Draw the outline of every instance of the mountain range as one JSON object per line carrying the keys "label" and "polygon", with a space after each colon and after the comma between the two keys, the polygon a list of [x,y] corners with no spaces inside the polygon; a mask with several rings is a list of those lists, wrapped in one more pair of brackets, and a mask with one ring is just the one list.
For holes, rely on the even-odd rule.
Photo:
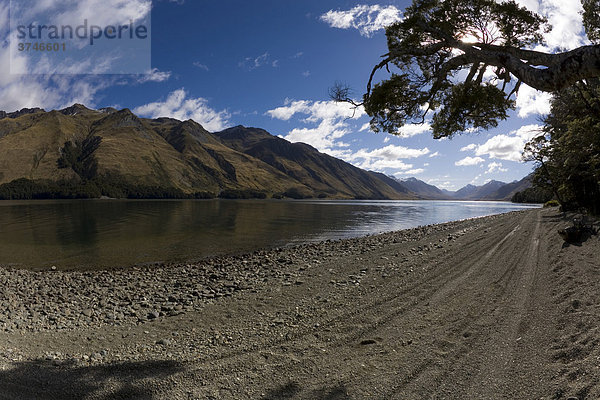
{"label": "mountain range", "polygon": [[147,119],[138,117],[128,109],[106,108],[95,110],[77,104],[61,110],[25,109],[10,113],[0,112],[0,198],[46,198],[68,193],[73,197],[215,197],[237,198],[266,197],[365,199],[449,199],[472,200],[509,200],[514,193],[527,187],[529,178],[509,184],[493,181],[479,187],[469,185],[455,192],[445,191],[414,178],[401,181],[381,173],[366,171],[323,153],[304,143],[291,143],[262,129],[238,126],[211,134],[193,120],[181,121],[170,118]]}
{"label": "mountain range", "polygon": [[413,193],[423,199],[446,200],[484,200],[507,201],[511,199],[515,193],[520,192],[532,186],[531,181],[531,175],[529,175],[519,181],[508,183],[492,180],[480,186],[469,184],[456,191],[448,191],[426,183],[415,178],[410,178],[403,180],[398,181]]}

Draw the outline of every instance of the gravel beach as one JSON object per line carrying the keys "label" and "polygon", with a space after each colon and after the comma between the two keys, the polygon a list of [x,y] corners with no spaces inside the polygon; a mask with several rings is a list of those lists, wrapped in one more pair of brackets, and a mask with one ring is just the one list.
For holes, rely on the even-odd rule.
{"label": "gravel beach", "polygon": [[248,255],[215,257],[192,265],[168,265],[89,272],[0,269],[0,399],[367,399],[465,399],[575,399],[600,398],[600,346],[600,239],[594,235],[580,245],[565,245],[556,231],[569,224],[569,218],[554,209],[537,209],[357,238],[257,251]]}

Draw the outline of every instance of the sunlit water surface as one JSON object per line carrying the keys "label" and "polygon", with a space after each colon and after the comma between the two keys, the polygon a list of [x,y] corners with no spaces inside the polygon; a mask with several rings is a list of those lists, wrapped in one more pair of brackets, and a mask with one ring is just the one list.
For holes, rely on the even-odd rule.
{"label": "sunlit water surface", "polygon": [[188,201],[152,201],[99,200],[95,201],[0,201],[0,265],[22,266],[38,268],[55,265],[61,268],[91,268],[129,266],[148,263],[190,261],[217,254],[249,252],[260,248],[273,247],[331,239],[346,238],[456,220],[502,213],[533,207],[503,202],[413,201],[295,201],[268,200],[260,201],[210,200]]}

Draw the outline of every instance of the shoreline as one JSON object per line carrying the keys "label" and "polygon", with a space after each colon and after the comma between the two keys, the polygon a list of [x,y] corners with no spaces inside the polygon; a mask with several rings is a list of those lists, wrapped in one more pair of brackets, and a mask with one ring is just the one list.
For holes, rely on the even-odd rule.
{"label": "shoreline", "polygon": [[[186,249],[178,254],[173,254],[168,247],[178,245],[169,237],[180,232],[171,230],[164,238],[159,236],[160,246],[156,249],[140,247],[142,253],[147,252],[150,256],[137,257],[135,252],[123,253],[120,258],[111,257],[110,251],[101,245],[112,238],[107,237],[105,229],[97,232],[98,239],[93,245],[93,250],[104,249],[95,261],[81,256],[81,252],[71,251],[58,256],[51,252],[58,244],[51,239],[45,251],[35,257],[29,256],[19,260],[14,250],[8,249],[9,254],[14,253],[8,260],[17,262],[0,262],[0,268],[42,271],[57,269],[63,271],[98,271],[141,268],[148,266],[155,268],[184,264],[198,264],[216,257],[233,256],[242,256],[248,253],[274,249],[278,247],[287,248],[302,244],[315,244],[325,240],[343,240],[378,234],[396,232],[397,222],[386,226],[361,228],[355,232],[346,227],[339,231],[335,226],[331,232],[319,225],[312,231],[298,231],[296,235],[282,238],[280,243],[270,243],[264,240],[238,238],[233,243],[211,242],[210,249],[200,246],[195,252]],[[482,211],[494,213],[486,216],[506,214],[510,212],[536,209],[540,207],[529,205],[514,205],[507,207],[496,201],[455,201],[461,203],[484,203],[496,204]],[[36,254],[33,243],[25,242],[20,248],[27,254]],[[440,223],[456,222],[483,217],[468,217]],[[325,200],[324,202],[336,205],[347,201]],[[321,200],[291,200],[290,202],[321,202]],[[422,202],[450,202],[446,200],[418,200]],[[459,215],[478,214],[478,212],[462,211]],[[440,224],[432,220],[443,218],[430,218],[428,222],[434,222],[433,225]],[[265,231],[266,237],[273,236],[270,231]],[[122,252],[126,248],[116,248]],[[36,233],[30,229],[30,235]],[[470,210],[466,205],[463,210]],[[56,249],[60,255],[61,248]],[[135,202],[148,200],[132,200]],[[351,200],[347,204],[351,204],[355,201]],[[169,202],[173,200],[158,200]],[[425,204],[421,207],[431,207]],[[241,200],[228,200],[236,202]],[[324,238],[316,238],[316,235]],[[409,227],[401,230],[413,228]]]}
{"label": "shoreline", "polygon": [[[34,273],[61,273],[68,274],[72,273],[95,274],[114,272],[130,273],[142,271],[147,273],[153,270],[186,267],[198,267],[206,264],[210,265],[214,261],[225,259],[242,259],[246,257],[253,257],[257,254],[262,254],[272,252],[281,252],[287,250],[303,249],[307,246],[320,246],[343,241],[360,240],[378,236],[398,234],[404,232],[426,228],[434,228],[451,224],[468,222],[483,219],[538,209],[533,207],[520,210],[516,210],[483,216],[460,219],[433,224],[415,226],[410,228],[372,233],[349,237],[308,241],[301,243],[291,243],[282,246],[264,247],[249,251],[243,250],[207,255],[203,257],[181,261],[152,261],[130,265],[87,267],[83,268],[67,266],[60,267],[52,266],[35,267],[18,264],[0,264],[0,271],[26,271]],[[434,201],[448,201],[446,200],[430,200]]]}
{"label": "shoreline", "polygon": [[[262,285],[264,280],[281,278],[290,265],[309,264],[316,259],[309,255],[314,253],[331,257],[341,248],[359,245],[380,247],[391,242],[416,240],[422,237],[424,232],[441,232],[469,225],[462,229],[471,230],[473,225],[478,226],[502,216],[528,211],[512,211],[507,213],[459,220],[443,223],[350,238],[322,241],[271,248],[266,248],[244,253],[210,256],[192,263],[165,263],[159,262],[148,265],[81,270],[75,269],[28,268],[0,267],[0,280],[10,287],[17,284],[20,302],[33,305],[27,312],[48,314],[48,318],[43,319],[29,329],[33,331],[78,328],[92,322],[94,326],[111,325],[122,325],[119,320],[127,321],[128,324],[149,322],[154,319],[136,312],[139,308],[121,311],[130,313],[115,319],[106,314],[107,319],[101,320],[102,310],[108,306],[102,302],[94,305],[93,300],[103,297],[122,297],[124,301],[133,303],[126,292],[133,289],[152,291],[144,297],[161,299],[156,304],[140,307],[158,313],[160,318],[168,315],[160,311],[163,302],[170,308],[172,302],[159,293],[165,290],[163,286],[158,291],[158,284],[176,279],[188,283],[179,289],[172,287],[167,291],[170,297],[187,297],[183,308],[167,310],[173,316],[202,308],[205,301],[209,302],[222,297],[230,297],[235,293],[251,289],[252,285]],[[61,315],[53,315],[45,310],[46,306],[59,307],[39,294],[38,286],[50,288],[57,293],[58,299],[63,299],[69,296],[77,297],[79,287],[97,288],[95,294],[84,302],[80,299]],[[0,313],[0,330],[11,331],[10,316]],[[72,321],[72,316],[77,314],[77,307],[82,315],[83,311],[92,310],[91,315]],[[0,294],[0,299],[12,303],[9,293]],[[191,281],[204,282],[204,286],[191,286]],[[253,277],[248,274],[248,265],[254,266]],[[102,292],[101,288],[111,289],[112,293]],[[61,316],[66,321],[65,325],[60,325]],[[144,304],[145,300],[138,300],[137,304]],[[67,315],[71,316],[71,321],[65,319]],[[61,302],[63,307],[70,306]]]}
{"label": "shoreline", "polygon": [[[555,230],[567,222],[556,210],[533,209],[350,239],[253,252],[245,256],[218,257],[196,265],[114,271],[79,272],[11,270],[0,269],[0,281],[5,289],[0,295],[0,376],[8,397],[104,398],[116,394],[129,398],[274,398],[322,398],[337,392],[341,398],[474,398],[539,398],[562,392],[565,399],[585,389],[591,398],[600,393],[593,383],[600,377],[594,363],[600,352],[594,345],[600,318],[595,307],[599,292],[596,276],[599,237],[593,237],[581,246],[564,247]],[[99,382],[90,388],[89,379]]]}

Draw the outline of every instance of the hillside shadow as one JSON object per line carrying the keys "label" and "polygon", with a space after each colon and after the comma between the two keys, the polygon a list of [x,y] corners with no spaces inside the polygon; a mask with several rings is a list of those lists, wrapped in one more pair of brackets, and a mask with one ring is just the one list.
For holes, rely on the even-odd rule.
{"label": "hillside shadow", "polygon": [[86,399],[90,398],[101,399],[153,399],[148,383],[149,380],[163,380],[172,375],[183,370],[183,365],[177,362],[161,361],[131,362],[107,365],[91,366],[79,366],[72,363],[67,363],[56,366],[51,361],[43,360],[30,361],[14,363],[7,369],[0,371],[0,399],[12,400],[17,399],[23,400],[44,399]]}

